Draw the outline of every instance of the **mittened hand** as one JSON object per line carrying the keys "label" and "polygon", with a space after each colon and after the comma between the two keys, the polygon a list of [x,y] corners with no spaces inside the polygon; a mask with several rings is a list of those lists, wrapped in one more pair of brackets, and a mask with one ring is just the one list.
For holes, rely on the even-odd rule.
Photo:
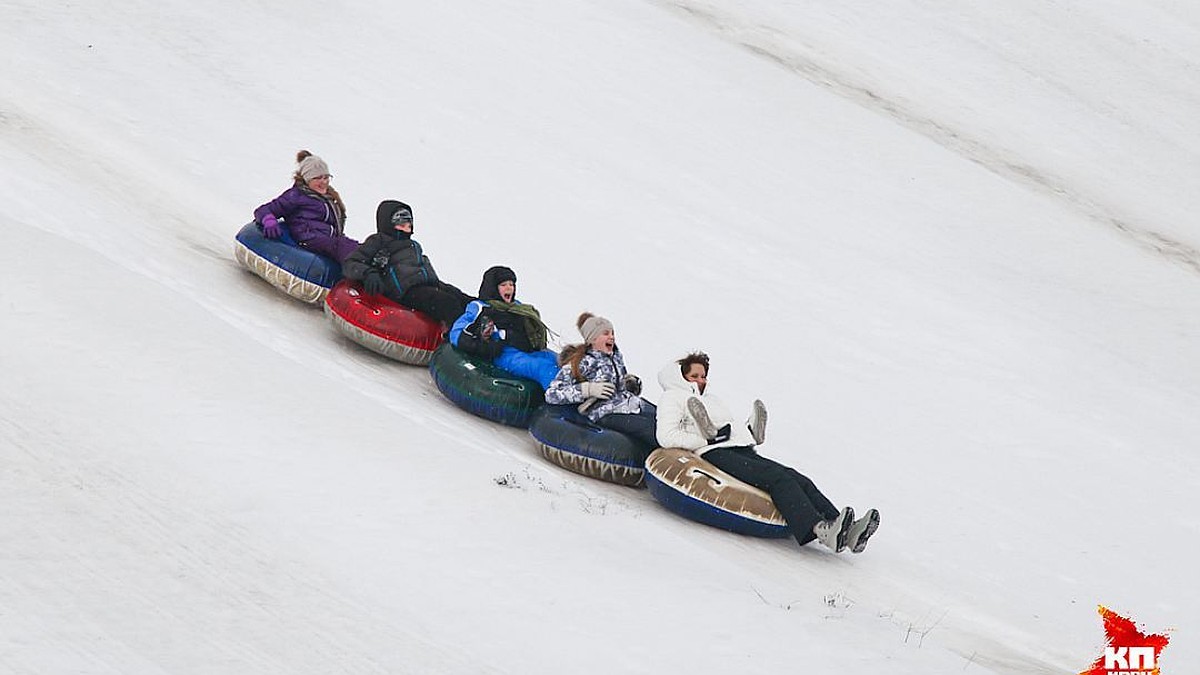
{"label": "mittened hand", "polygon": [[708,440],[711,444],[721,443],[729,440],[731,436],[731,424],[726,424],[719,429],[718,430],[716,436]]}
{"label": "mittened hand", "polygon": [[390,261],[390,255],[385,251],[381,250],[374,255],[370,263],[371,267],[382,271],[388,268]]}
{"label": "mittened hand", "polygon": [[585,399],[594,398],[605,400],[611,398],[615,390],[614,386],[608,382],[596,382],[588,381],[581,384],[582,392]]}
{"label": "mittened hand", "polygon": [[485,340],[489,339],[496,330],[496,322],[492,322],[492,317],[485,311],[481,311],[465,330],[471,335],[475,335],[480,337]]}
{"label": "mittened hand", "polygon": [[639,376],[628,374],[623,379],[623,386],[626,390],[635,395],[640,395],[642,388],[642,382]]}
{"label": "mittened hand", "polygon": [[383,293],[384,289],[384,283],[381,273],[375,269],[369,269],[366,274],[363,280],[363,287],[365,292],[370,295],[378,295]]}
{"label": "mittened hand", "polygon": [[273,215],[268,214],[262,218],[263,235],[270,239],[278,239],[282,234],[282,230],[277,220]]}
{"label": "mittened hand", "polygon": [[487,313],[481,311],[473,322],[463,330],[470,335],[479,337],[481,339],[490,339],[495,329],[495,324]]}

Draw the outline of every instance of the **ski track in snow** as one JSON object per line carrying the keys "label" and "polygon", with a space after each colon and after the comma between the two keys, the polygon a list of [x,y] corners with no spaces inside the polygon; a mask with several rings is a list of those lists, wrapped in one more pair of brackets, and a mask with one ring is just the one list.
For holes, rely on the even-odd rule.
{"label": "ski track in snow", "polygon": [[833,64],[819,59],[795,38],[770,27],[750,22],[733,14],[718,14],[714,8],[683,0],[648,0],[668,10],[682,16],[717,36],[779,66],[836,95],[887,117],[997,175],[1055,199],[1091,220],[1116,231],[1141,247],[1200,274],[1200,249],[1165,235],[1130,214],[1122,214],[1114,205],[1106,204],[1048,171],[1028,163],[1006,151],[927,115],[858,82]]}

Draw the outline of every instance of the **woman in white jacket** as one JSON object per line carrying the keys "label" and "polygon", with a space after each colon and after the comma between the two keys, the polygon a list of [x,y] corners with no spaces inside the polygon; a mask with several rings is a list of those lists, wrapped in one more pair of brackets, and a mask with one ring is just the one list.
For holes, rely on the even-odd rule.
{"label": "woman in white jacket", "polygon": [[705,393],[709,368],[709,356],[698,351],[668,365],[658,374],[664,393],[658,404],[656,429],[658,442],[663,447],[674,447],[693,451],[724,472],[769,494],[800,546],[816,539],[837,553],[847,548],[856,553],[862,552],[880,522],[876,509],[871,509],[861,518],[855,521],[853,508],[837,509],[809,478],[789,467],[759,455],[754,448],[763,442],[767,417],[765,407],[759,399],[754,402],[751,415],[745,424],[734,424],[732,415],[720,400]]}

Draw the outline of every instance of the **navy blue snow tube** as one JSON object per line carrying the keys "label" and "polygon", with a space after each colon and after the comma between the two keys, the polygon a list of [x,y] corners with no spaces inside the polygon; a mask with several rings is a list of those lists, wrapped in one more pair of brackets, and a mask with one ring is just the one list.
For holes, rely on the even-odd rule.
{"label": "navy blue snow tube", "polygon": [[300,247],[281,223],[282,235],[279,239],[267,239],[256,222],[250,222],[237,233],[234,254],[238,262],[283,292],[304,302],[319,305],[323,302],[330,288],[342,278],[341,265],[335,260]]}
{"label": "navy blue snow tube", "polygon": [[430,362],[431,375],[438,389],[454,404],[472,414],[507,425],[523,428],[527,428],[531,416],[543,403],[543,389],[536,381],[514,375],[481,358],[461,352],[447,342],[435,351]]}
{"label": "navy blue snow tube", "polygon": [[644,467],[648,452],[641,443],[622,433],[601,427],[591,422],[572,405],[546,405],[534,415],[530,422],[529,429],[543,456],[553,463],[579,474],[628,486],[639,486],[643,483],[645,471]]}
{"label": "navy blue snow tube", "polygon": [[759,537],[778,538],[791,536],[790,530],[768,494],[725,473],[693,452],[676,448],[660,448],[651,453],[646,462],[646,483],[652,495],[668,509],[686,518],[736,533]]}

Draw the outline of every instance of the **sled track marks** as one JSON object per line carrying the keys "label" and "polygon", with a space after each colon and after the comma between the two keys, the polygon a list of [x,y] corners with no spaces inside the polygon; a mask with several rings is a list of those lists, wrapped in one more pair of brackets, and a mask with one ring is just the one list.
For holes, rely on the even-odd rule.
{"label": "sled track marks", "polygon": [[718,14],[716,10],[688,0],[648,0],[654,4],[682,16],[722,39],[734,44],[843,98],[885,116],[997,175],[1041,194],[1052,197],[1094,222],[1116,231],[1146,250],[1200,274],[1200,249],[1167,236],[1131,216],[1121,214],[1115,206],[1105,204],[1070,185],[1067,181],[968,134],[921,113],[855,80],[850,74],[837,70],[833,64],[814,56],[816,50],[807,47],[802,40],[766,26],[752,23],[732,14]]}

